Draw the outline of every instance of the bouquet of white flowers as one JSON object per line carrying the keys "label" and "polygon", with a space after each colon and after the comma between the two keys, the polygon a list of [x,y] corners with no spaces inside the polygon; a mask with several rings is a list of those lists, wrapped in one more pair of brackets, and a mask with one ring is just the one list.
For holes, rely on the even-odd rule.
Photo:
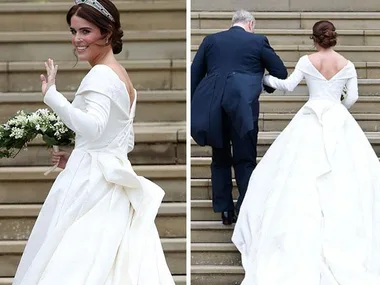
{"label": "bouquet of white flowers", "polygon": [[47,109],[40,109],[36,111],[28,113],[22,110],[18,112],[5,123],[0,126],[0,158],[7,158],[11,157],[13,158],[18,154],[20,150],[27,146],[27,144],[35,138],[40,135],[48,147],[54,147],[56,151],[61,146],[69,145],[73,143],[75,138],[75,133],[66,127],[57,115],[53,112]]}

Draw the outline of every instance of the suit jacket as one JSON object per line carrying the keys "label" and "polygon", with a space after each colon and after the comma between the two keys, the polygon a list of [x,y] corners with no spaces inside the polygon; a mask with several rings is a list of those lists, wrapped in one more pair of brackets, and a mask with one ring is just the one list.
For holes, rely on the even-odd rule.
{"label": "suit jacket", "polygon": [[[247,32],[239,26],[234,26],[228,30],[205,37],[194,58],[191,68],[191,135],[200,146],[208,145],[218,148],[222,148],[223,114],[227,114],[237,132],[243,137],[254,128],[254,122],[259,118],[259,97],[262,91],[262,85],[264,70],[268,70],[271,75],[283,79],[287,78],[287,71],[283,63],[271,47],[265,36]],[[274,89],[264,86],[267,92],[272,93]]]}

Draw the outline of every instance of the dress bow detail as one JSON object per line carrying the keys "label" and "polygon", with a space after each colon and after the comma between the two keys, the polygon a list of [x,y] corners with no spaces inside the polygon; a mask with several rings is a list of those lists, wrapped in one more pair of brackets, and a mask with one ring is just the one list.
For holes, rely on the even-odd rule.
{"label": "dress bow detail", "polygon": [[318,100],[310,100],[305,104],[305,108],[304,112],[309,111],[314,114],[317,118],[322,127],[322,134],[324,143],[325,151],[326,156],[324,162],[321,167],[321,171],[320,176],[321,176],[331,171],[332,167],[331,163],[335,152],[338,141],[337,141],[340,136],[343,129],[344,124],[346,120],[348,112],[346,108],[340,103],[329,100],[316,99]]}

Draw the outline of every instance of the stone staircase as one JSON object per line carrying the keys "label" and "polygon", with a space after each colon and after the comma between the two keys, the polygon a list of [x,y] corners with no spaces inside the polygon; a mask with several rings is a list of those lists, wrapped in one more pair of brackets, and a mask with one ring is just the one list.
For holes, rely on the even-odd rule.
{"label": "stone staircase", "polygon": [[[155,182],[165,190],[166,194],[158,215],[156,222],[169,266],[177,285],[186,285],[186,90],[186,60],[186,0],[157,0],[145,1],[133,0],[115,2],[121,13],[121,22],[125,33],[123,52],[116,56],[126,68],[138,92],[138,100],[135,124],[136,146],[130,158],[136,172]],[[87,63],[76,62],[70,42],[70,33],[65,20],[66,13],[72,5],[72,1],[62,0],[48,2],[28,0],[0,0],[0,123],[4,121],[20,109],[31,111],[45,107],[41,97],[39,74],[44,72],[43,62],[49,57],[53,58],[59,66],[57,87],[68,99],[72,99],[80,81],[90,68]],[[0,285],[10,285],[25,245],[40,209],[53,182],[59,172],[58,170],[47,176],[42,175],[50,164],[50,156],[41,140],[37,139],[28,145],[27,151],[21,151],[15,159],[0,159]]]}
{"label": "stone staircase", "polygon": [[[191,24],[192,28],[191,51],[193,57],[204,36],[230,27],[230,23],[234,9],[244,8],[254,12],[257,23],[255,32],[267,35],[271,44],[284,61],[290,73],[300,56],[314,52],[312,41],[309,38],[313,24],[320,19],[329,19],[336,25],[339,34],[337,50],[353,62],[358,70],[360,98],[350,111],[364,131],[379,157],[380,157],[380,55],[379,50],[380,28],[380,14],[377,10],[377,1],[356,2],[352,0],[346,1],[273,1],[251,1],[241,0],[231,1],[223,0],[211,3],[199,0],[192,0]],[[222,285],[239,284],[244,276],[240,255],[231,241],[233,226],[223,226],[220,220],[220,214],[213,213],[211,201],[211,182],[210,177],[211,149],[207,147],[200,147],[192,140],[191,147],[191,273],[192,285]],[[277,90],[274,94],[261,96],[261,111],[259,119],[258,162],[275,139],[307,100],[307,88],[303,81],[293,92],[285,93]],[[237,188],[234,180],[234,198],[237,199]]]}

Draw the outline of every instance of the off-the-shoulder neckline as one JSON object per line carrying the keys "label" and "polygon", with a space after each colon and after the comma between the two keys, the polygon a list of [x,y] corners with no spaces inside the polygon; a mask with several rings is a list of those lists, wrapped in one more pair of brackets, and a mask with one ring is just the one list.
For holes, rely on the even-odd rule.
{"label": "off-the-shoulder neckline", "polygon": [[345,69],[350,65],[351,61],[349,60],[348,59],[346,65],[342,68],[329,79],[328,79],[316,68],[312,62],[309,57],[309,55],[305,55],[305,56],[307,59],[310,65],[317,71],[319,75],[323,77],[323,79],[324,79],[329,82],[330,81],[332,80]]}

